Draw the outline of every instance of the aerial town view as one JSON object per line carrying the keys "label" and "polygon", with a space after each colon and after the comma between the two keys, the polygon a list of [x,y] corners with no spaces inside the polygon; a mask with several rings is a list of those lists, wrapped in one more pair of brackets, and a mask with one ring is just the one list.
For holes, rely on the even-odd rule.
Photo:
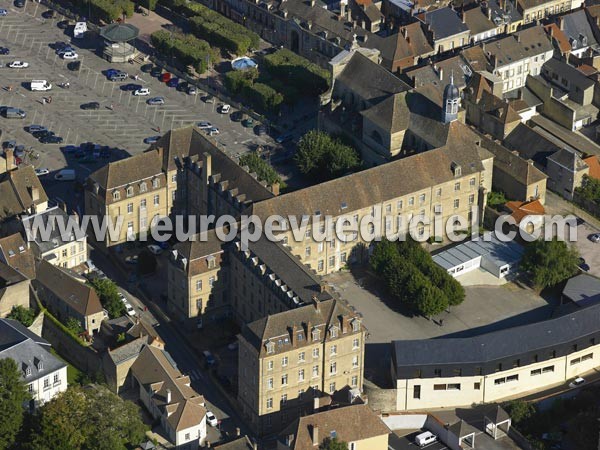
{"label": "aerial town view", "polygon": [[600,0],[0,0],[0,450],[419,450],[600,450]]}

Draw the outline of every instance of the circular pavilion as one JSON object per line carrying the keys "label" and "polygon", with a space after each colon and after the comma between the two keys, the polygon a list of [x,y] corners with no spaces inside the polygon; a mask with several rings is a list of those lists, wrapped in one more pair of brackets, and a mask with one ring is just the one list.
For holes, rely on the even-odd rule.
{"label": "circular pavilion", "polygon": [[136,57],[138,53],[137,49],[130,42],[136,39],[139,34],[139,29],[131,24],[117,23],[101,27],[100,34],[104,41],[103,57],[110,62],[117,63],[125,62]]}

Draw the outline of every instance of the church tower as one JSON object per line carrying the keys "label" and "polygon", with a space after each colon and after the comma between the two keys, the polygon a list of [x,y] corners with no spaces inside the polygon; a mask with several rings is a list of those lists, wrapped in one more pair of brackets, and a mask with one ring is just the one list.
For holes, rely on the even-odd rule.
{"label": "church tower", "polygon": [[458,111],[460,103],[460,94],[458,88],[454,84],[453,73],[450,78],[450,82],[445,88],[443,96],[443,110],[442,119],[443,123],[449,123],[458,119]]}

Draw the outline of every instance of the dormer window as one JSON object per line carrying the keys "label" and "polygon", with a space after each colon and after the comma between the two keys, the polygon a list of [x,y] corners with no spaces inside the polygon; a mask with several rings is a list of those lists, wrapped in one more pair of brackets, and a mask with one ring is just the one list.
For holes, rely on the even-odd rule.
{"label": "dormer window", "polygon": [[265,344],[268,355],[274,353],[274,343],[270,341],[269,341]]}
{"label": "dormer window", "polygon": [[25,373],[25,377],[27,377],[31,376],[31,368],[27,365],[25,365],[24,372]]}
{"label": "dormer window", "polygon": [[152,184],[153,188],[158,188],[160,185],[160,180],[158,178],[154,178],[152,181]]}
{"label": "dormer window", "polygon": [[139,189],[141,193],[148,191],[147,190],[147,184],[146,182],[142,182],[141,184],[140,182]]}
{"label": "dormer window", "polygon": [[360,331],[360,321],[356,319],[352,321],[352,326],[353,332],[357,332]]}
{"label": "dormer window", "polygon": [[303,339],[303,334],[302,332],[298,332],[297,335],[297,339],[298,341],[302,341]]}
{"label": "dormer window", "polygon": [[36,366],[37,366],[37,370],[39,371],[43,370],[43,362],[40,360],[38,360]]}
{"label": "dormer window", "polygon": [[320,330],[317,328],[313,328],[312,331],[312,340],[314,341],[318,341],[320,338]]}
{"label": "dormer window", "polygon": [[216,258],[212,255],[211,255],[207,257],[207,264],[209,269],[214,269],[216,265]]}
{"label": "dormer window", "polygon": [[461,166],[457,163],[456,162],[452,162],[451,165],[451,169],[453,173],[454,177],[460,177],[462,174]]}
{"label": "dormer window", "polygon": [[333,338],[337,338],[338,334],[338,328],[335,326],[331,326],[329,330],[330,332],[330,336]]}
{"label": "dormer window", "polygon": [[113,192],[113,200],[117,201],[120,200],[120,192],[116,190],[114,191]]}
{"label": "dormer window", "polygon": [[133,188],[132,186],[128,186],[126,189],[126,196],[129,197],[133,196],[134,193]]}

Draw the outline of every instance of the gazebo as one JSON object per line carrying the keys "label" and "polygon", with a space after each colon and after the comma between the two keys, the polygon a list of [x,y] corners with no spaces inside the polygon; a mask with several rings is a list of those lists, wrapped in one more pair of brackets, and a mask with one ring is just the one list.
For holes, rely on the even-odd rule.
{"label": "gazebo", "polygon": [[507,412],[500,406],[498,405],[496,409],[487,413],[484,418],[485,427],[485,431],[490,435],[496,440],[508,434],[511,426],[511,419]]}
{"label": "gazebo", "polygon": [[139,29],[131,24],[116,23],[101,27],[100,34],[104,41],[103,57],[109,61],[114,63],[125,62],[136,57],[138,52],[134,46],[128,43],[137,38],[139,34]]}

